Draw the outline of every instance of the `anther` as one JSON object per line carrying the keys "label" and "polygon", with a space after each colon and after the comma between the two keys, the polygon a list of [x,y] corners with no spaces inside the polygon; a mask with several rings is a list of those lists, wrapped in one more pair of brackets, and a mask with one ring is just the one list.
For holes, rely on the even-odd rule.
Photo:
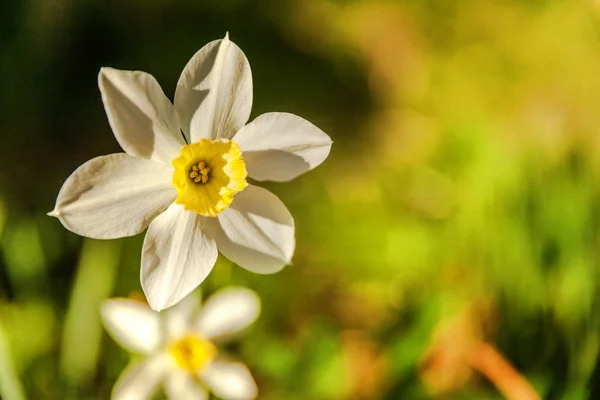
{"label": "anther", "polygon": [[198,183],[207,183],[209,179],[209,174],[211,170],[207,165],[205,161],[200,161],[192,166],[189,175],[189,177],[193,182]]}

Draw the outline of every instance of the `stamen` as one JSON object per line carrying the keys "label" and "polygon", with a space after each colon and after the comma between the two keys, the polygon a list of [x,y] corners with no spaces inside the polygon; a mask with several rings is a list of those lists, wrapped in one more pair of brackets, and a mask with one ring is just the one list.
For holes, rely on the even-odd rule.
{"label": "stamen", "polygon": [[241,150],[237,144],[225,139],[212,140],[206,139],[201,139],[195,143],[189,144],[182,147],[180,156],[173,160],[172,164],[175,169],[173,175],[173,185],[177,190],[178,195],[175,202],[184,206],[185,209],[207,217],[215,217],[229,206],[233,200],[234,195],[243,190],[247,185],[246,179],[247,173]]}
{"label": "stamen", "polygon": [[191,170],[189,174],[189,178],[196,183],[207,183],[209,178],[209,174],[211,170],[207,165],[205,161],[200,161],[196,164],[192,165]]}

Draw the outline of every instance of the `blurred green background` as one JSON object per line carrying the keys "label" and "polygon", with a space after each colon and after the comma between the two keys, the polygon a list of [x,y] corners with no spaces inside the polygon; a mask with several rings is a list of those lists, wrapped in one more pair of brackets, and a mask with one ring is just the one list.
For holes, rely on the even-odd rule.
{"label": "blurred green background", "polygon": [[96,80],[101,66],[148,71],[156,77],[170,98],[183,66],[201,46],[228,33],[249,58],[254,80],[253,118],[269,110],[300,114],[327,132],[335,141],[330,157],[317,169],[290,183],[265,185],[284,201],[296,218],[298,243],[293,265],[274,275],[256,276],[221,258],[202,289],[207,294],[232,283],[255,289],[263,300],[263,315],[243,339],[229,350],[247,362],[259,384],[262,399],[501,399],[496,382],[472,367],[473,343],[489,343],[528,380],[543,399],[597,399],[600,309],[600,0],[542,0],[352,1],[318,0],[85,0],[3,0],[0,9],[0,391],[1,399],[105,399],[128,357],[101,328],[98,312],[100,300],[113,296],[140,296],[139,265],[143,236],[113,241],[93,241],[72,234],[45,213],[51,210],[62,182],[78,166],[94,156],[121,151],[108,126]]}

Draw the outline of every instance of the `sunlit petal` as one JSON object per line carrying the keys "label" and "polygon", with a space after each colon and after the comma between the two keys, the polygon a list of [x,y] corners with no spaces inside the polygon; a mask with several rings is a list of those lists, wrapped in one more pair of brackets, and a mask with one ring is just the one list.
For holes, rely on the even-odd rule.
{"label": "sunlit petal", "polygon": [[213,239],[207,236],[202,229],[200,216],[194,212],[186,211],[180,204],[173,204],[151,223],[145,238],[143,247],[141,277],[142,286],[151,307],[158,311],[169,307],[177,303],[198,286],[206,277],[212,269],[217,258],[218,254],[216,245]]}
{"label": "sunlit petal", "polygon": [[167,339],[177,339],[183,336],[192,329],[193,322],[195,316],[200,308],[200,296],[199,289],[191,293],[178,303],[164,312],[166,322],[165,324]]}
{"label": "sunlit petal", "polygon": [[196,328],[205,338],[212,338],[218,336],[234,334],[243,329],[254,322],[260,313],[260,299],[252,290],[232,287],[224,289],[211,296],[205,304],[196,322]]}
{"label": "sunlit petal", "polygon": [[186,65],[177,85],[174,103],[180,117],[183,130],[194,143],[203,138],[213,139],[218,138],[231,138],[248,120],[252,105],[252,78],[249,64],[243,52],[227,36],[223,39],[211,42],[198,51]]}
{"label": "sunlit petal", "polygon": [[145,359],[141,361],[135,361],[130,363],[121,374],[114,386],[111,398],[114,400],[146,400],[151,398],[158,387],[166,376],[170,368],[170,364],[163,354],[161,353]]}
{"label": "sunlit petal", "polygon": [[98,81],[108,119],[117,140],[125,152],[133,156],[149,159],[167,164],[178,154],[181,146],[185,143],[181,135],[177,112],[169,100],[164,94],[159,84],[152,75],[138,71],[123,71],[110,68],[102,68],[99,74]]}
{"label": "sunlit petal", "polygon": [[321,164],[328,155],[332,144],[330,137],[314,125],[300,117],[286,113],[268,113],[260,116],[240,130],[232,140],[238,143],[243,152],[244,159],[250,177],[257,180],[288,181]]}
{"label": "sunlit petal", "polygon": [[240,363],[233,363],[217,361],[210,364],[201,374],[202,379],[207,383],[211,390],[216,396],[225,400],[248,400],[256,398],[258,391],[257,386],[250,372],[246,366]]}
{"label": "sunlit petal", "polygon": [[193,378],[190,374],[182,370],[176,369],[170,373],[165,382],[165,390],[168,398],[172,400],[208,400],[209,396],[207,391],[200,386]]}
{"label": "sunlit petal", "polygon": [[108,333],[123,347],[129,351],[144,354],[148,354],[158,348],[161,343],[161,330],[160,315],[141,302],[127,299],[111,299],[104,302],[101,307],[101,315],[103,323]]}
{"label": "sunlit petal", "polygon": [[294,220],[285,206],[277,197],[267,190],[256,186],[249,185],[245,190],[237,194],[231,206],[220,214],[216,219],[205,218],[204,223],[207,232],[217,243],[219,251],[230,260],[243,267],[253,272],[266,274],[277,272],[290,262],[293,255],[295,246],[294,227]]}
{"label": "sunlit petal", "polygon": [[126,154],[120,153],[95,158],[83,164],[68,177],[59,192],[55,208],[49,215],[57,217],[66,228],[80,235],[98,239],[109,239],[130,236],[140,233],[149,225],[152,220],[173,202],[178,193],[171,185],[173,168],[156,162],[136,158]]}

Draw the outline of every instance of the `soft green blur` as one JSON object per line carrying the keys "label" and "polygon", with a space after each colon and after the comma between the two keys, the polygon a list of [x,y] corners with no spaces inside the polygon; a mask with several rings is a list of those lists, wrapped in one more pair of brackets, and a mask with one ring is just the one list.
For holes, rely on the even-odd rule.
{"label": "soft green blur", "polygon": [[[95,79],[101,66],[142,70],[153,74],[170,97],[184,64],[203,45],[228,33],[249,57],[254,79],[253,117],[268,111],[287,111],[303,116],[330,134],[334,141],[331,155],[322,166],[291,182],[265,185],[282,199],[295,217],[297,244],[293,265],[274,275],[254,275],[221,258],[202,288],[206,294],[233,283],[257,290],[264,304],[261,318],[230,351],[248,364],[259,384],[262,400],[389,399],[501,399],[496,387],[476,371],[459,363],[441,368],[428,361],[434,348],[455,349],[472,339],[492,344],[533,386],[543,399],[587,399],[600,345],[600,1],[517,0],[379,1],[355,0],[136,0],[132,1],[4,0],[0,23],[0,397],[5,400],[34,399],[105,399],[129,357],[102,330],[97,310],[101,300],[113,296],[140,296],[139,271],[142,236],[112,241],[94,241],[72,234],[48,216],[62,182],[75,168],[92,157],[120,151],[106,119]],[[439,339],[440,326],[466,317],[473,329],[461,329],[447,341]]]}

